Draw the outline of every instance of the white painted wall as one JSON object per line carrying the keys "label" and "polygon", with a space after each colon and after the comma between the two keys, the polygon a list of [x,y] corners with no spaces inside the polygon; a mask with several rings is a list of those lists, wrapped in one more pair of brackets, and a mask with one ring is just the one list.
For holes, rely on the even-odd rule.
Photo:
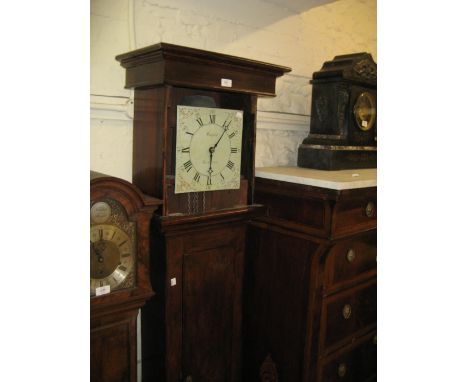
{"label": "white painted wall", "polygon": [[332,59],[336,55],[364,51],[370,52],[377,61],[376,40],[376,0],[340,0],[309,8],[325,0],[239,0],[233,1],[203,0],[91,0],[91,168],[97,171],[131,180],[132,142],[132,92],[123,88],[125,72],[114,57],[118,54],[160,42],[171,43],[220,52],[291,67],[293,72],[277,80],[277,98],[260,98],[258,107],[256,166],[295,165],[297,158],[297,147],[308,133],[311,96],[310,80],[313,72],[319,70],[324,61]]}

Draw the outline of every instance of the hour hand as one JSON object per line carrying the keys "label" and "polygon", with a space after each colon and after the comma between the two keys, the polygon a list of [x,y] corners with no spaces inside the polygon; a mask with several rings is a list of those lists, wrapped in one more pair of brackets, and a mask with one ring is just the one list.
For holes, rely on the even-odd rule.
{"label": "hour hand", "polygon": [[209,168],[208,172],[210,175],[211,176],[212,171],[213,173],[212,166],[212,162],[213,154],[215,150],[215,147],[210,147],[209,149],[210,157]]}
{"label": "hour hand", "polygon": [[91,241],[90,241],[92,252],[94,252],[98,257],[102,255],[102,254],[106,248],[106,245],[104,241],[99,241],[94,243]]}

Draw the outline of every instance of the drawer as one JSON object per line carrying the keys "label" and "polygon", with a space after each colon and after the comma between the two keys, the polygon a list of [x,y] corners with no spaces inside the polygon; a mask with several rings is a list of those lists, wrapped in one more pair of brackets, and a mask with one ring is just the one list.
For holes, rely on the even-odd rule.
{"label": "drawer", "polygon": [[349,289],[342,293],[338,293],[332,296],[324,298],[322,305],[322,316],[321,347],[322,351],[330,352],[336,346],[345,341],[350,341],[366,332],[371,330],[376,326],[377,310],[377,289],[376,278],[366,283],[354,288]]}
{"label": "drawer", "polygon": [[325,235],[328,227],[327,226],[330,219],[330,208],[328,202],[318,199],[313,199],[305,197],[301,195],[293,195],[287,197],[273,193],[257,191],[256,189],[255,202],[268,206],[268,215],[272,218],[281,220],[290,224],[295,224],[305,230],[311,230],[313,233]]}
{"label": "drawer", "polygon": [[360,382],[375,381],[377,377],[377,337],[376,332],[374,332],[364,337],[358,342],[342,351],[336,353],[319,363],[318,374],[318,382]]}
{"label": "drawer", "polygon": [[370,194],[365,195],[361,198],[344,200],[337,202],[334,208],[332,218],[332,230],[334,238],[376,228],[377,224],[377,197],[375,192]]}
{"label": "drawer", "polygon": [[375,276],[376,270],[377,242],[376,231],[372,231],[354,239],[341,241],[332,246],[328,254],[325,265],[325,271],[324,286],[326,291],[345,286],[367,277]]}

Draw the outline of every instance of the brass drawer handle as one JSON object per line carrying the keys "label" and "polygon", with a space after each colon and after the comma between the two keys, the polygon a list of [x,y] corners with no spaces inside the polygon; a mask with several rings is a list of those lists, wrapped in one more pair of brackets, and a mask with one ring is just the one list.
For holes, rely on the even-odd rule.
{"label": "brass drawer handle", "polygon": [[338,366],[338,376],[341,378],[345,376],[346,374],[347,368],[345,363],[340,363]]}
{"label": "brass drawer handle", "polygon": [[349,304],[345,304],[342,310],[342,314],[344,318],[345,319],[349,319],[351,315],[352,311],[351,305]]}
{"label": "brass drawer handle", "polygon": [[368,202],[366,206],[365,211],[367,217],[371,217],[375,216],[375,205],[372,201]]}
{"label": "brass drawer handle", "polygon": [[350,248],[352,249],[349,249],[347,253],[346,258],[349,263],[353,262],[355,260],[356,256],[354,249]]}

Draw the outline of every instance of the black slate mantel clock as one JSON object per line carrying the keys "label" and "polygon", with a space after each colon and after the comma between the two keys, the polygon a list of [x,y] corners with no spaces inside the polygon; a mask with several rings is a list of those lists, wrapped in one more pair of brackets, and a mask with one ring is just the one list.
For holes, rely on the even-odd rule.
{"label": "black slate mantel clock", "polygon": [[377,66],[369,52],[336,56],[332,61],[325,62],[320,71],[313,73],[312,85],[313,83],[310,133],[299,147],[298,154],[298,166],[323,170],[334,170],[366,168],[375,168],[377,163]]}
{"label": "black slate mantel clock", "polygon": [[126,87],[135,89],[133,144],[133,181],[143,192],[163,200],[162,212],[153,219],[151,235],[151,279],[155,295],[142,310],[142,373],[144,381],[191,381],[232,382],[241,380],[243,267],[247,226],[252,218],[264,213],[264,208],[253,203],[256,117],[258,96],[275,96],[276,79],[292,69],[285,67],[228,55],[164,43],[154,45],[115,57],[126,70]]}

